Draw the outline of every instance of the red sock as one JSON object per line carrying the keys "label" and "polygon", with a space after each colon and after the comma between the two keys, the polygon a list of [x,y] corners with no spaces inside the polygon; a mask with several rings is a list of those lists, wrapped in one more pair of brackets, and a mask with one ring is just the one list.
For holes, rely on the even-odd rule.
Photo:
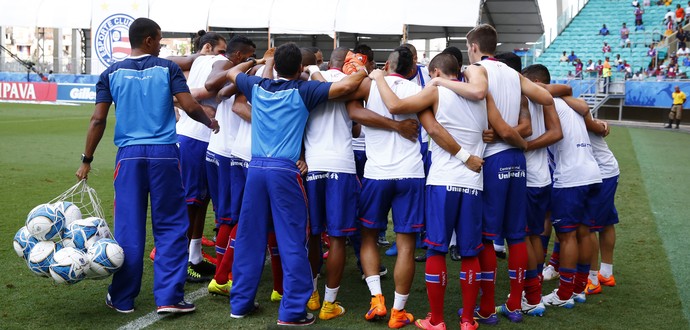
{"label": "red sock", "polygon": [[447,269],[445,255],[432,255],[427,258],[425,270],[425,276],[427,292],[431,311],[431,323],[435,325],[443,322],[445,289],[447,284]]}
{"label": "red sock", "polygon": [[571,298],[573,293],[575,277],[576,275],[576,269],[562,268],[560,270],[560,281],[558,291],[558,295],[559,299],[563,300],[567,300]]}
{"label": "red sock", "polygon": [[234,245],[237,232],[239,225],[235,225],[230,232],[226,252],[223,256],[223,259],[219,263],[214,278],[218,284],[224,284],[231,280],[232,280],[231,273],[233,263],[234,259]]}
{"label": "red sock", "polygon": [[524,283],[525,271],[527,267],[527,253],[526,244],[525,241],[508,245],[508,269],[510,280],[510,296],[507,301],[506,304],[509,310],[513,311],[521,309],[521,305],[522,293],[524,289]]}
{"label": "red sock", "polygon": [[496,255],[494,250],[492,241],[484,241],[484,248],[480,253],[478,257],[481,270],[481,279],[480,286],[482,293],[480,301],[480,315],[487,317],[495,313],[495,276],[497,265]]}
{"label": "red sock", "polygon": [[587,284],[589,273],[590,268],[590,264],[577,264],[577,271],[575,277],[574,289],[574,293],[582,293],[585,289]]}
{"label": "red sock", "polygon": [[273,290],[277,291],[281,296],[283,293],[283,272],[281,263],[281,259],[279,254],[275,232],[271,232],[268,236],[268,246],[270,253],[272,274],[273,276]]}
{"label": "red sock", "polygon": [[[228,245],[230,233],[233,226],[226,224],[221,224],[218,228],[218,232],[216,236],[216,244],[215,248],[216,254],[216,259],[218,264],[221,262],[226,251]],[[216,267],[216,272],[218,269]]]}
{"label": "red sock", "polygon": [[524,286],[525,296],[528,304],[535,305],[539,303],[541,299],[541,282],[537,274],[538,270],[528,270],[526,273],[525,284]]}
{"label": "red sock", "polygon": [[474,308],[476,304],[476,299],[479,293],[480,283],[484,283],[478,279],[481,273],[481,269],[478,257],[467,257],[463,256],[461,263],[460,284],[462,292],[463,309],[463,313],[461,317],[461,322],[473,322]]}

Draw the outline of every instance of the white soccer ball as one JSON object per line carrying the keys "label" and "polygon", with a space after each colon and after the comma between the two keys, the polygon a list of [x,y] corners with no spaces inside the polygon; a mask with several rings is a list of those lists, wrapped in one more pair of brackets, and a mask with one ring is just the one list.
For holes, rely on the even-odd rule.
{"label": "white soccer ball", "polygon": [[112,238],[112,234],[107,223],[104,219],[96,217],[89,217],[83,220],[88,221],[90,221],[96,228],[97,226],[97,233],[98,239],[107,238]]}
{"label": "white soccer ball", "polygon": [[50,265],[49,270],[50,275],[57,284],[73,284],[85,279],[89,266],[89,262],[86,256],[86,254],[72,247],[67,247],[55,252],[53,259],[53,263]]}
{"label": "white soccer ball", "polygon": [[117,272],[124,262],[124,251],[114,239],[105,238],[96,242],[88,249],[87,258],[90,264],[90,267],[86,277],[93,278],[105,277]]}
{"label": "white soccer ball", "polygon": [[26,260],[28,259],[30,251],[39,240],[32,236],[29,232],[26,226],[24,226],[15,234],[13,242],[14,249],[18,256],[23,258]]}
{"label": "white soccer ball", "polygon": [[30,234],[40,240],[48,240],[59,234],[63,228],[64,222],[64,217],[63,213],[51,204],[43,204],[34,208],[27,217],[26,226]]}
{"label": "white soccer ball", "polygon": [[72,223],[69,228],[65,230],[62,236],[64,247],[72,247],[82,251],[82,252],[86,252],[88,248],[100,238],[98,234],[99,229],[98,226],[91,221],[86,219],[77,220]]}
{"label": "white soccer ball", "polygon": [[51,241],[40,241],[34,245],[29,254],[28,265],[31,271],[38,275],[47,277],[49,274],[49,268],[53,260],[53,256],[56,250],[56,244]]}
{"label": "white soccer ball", "polygon": [[69,228],[72,222],[77,220],[82,219],[82,213],[78,206],[73,203],[65,201],[59,201],[54,204],[55,207],[63,213],[64,217],[64,224],[63,228]]}

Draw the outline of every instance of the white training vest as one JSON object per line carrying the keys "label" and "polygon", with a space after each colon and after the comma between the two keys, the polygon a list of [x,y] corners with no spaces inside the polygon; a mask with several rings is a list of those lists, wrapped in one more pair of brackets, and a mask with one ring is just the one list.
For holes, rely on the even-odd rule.
{"label": "white training vest", "polygon": [[593,150],[593,154],[598,166],[603,179],[614,177],[620,174],[619,166],[616,158],[609,148],[607,143],[603,137],[588,131]]}
{"label": "white training vest", "polygon": [[[495,60],[485,59],[477,63],[486,69],[488,78],[489,91],[492,95],[496,105],[503,119],[509,126],[513,127],[517,126],[519,117],[521,101],[521,92],[520,79],[517,72],[503,63]],[[484,153],[484,158],[488,157],[499,152],[515,147],[503,141],[488,144]]]}
{"label": "white training vest", "polygon": [[[344,102],[336,102],[330,101],[321,104],[310,112],[306,126],[304,141],[306,162],[310,171],[321,171],[356,174],[356,168],[353,156],[352,141],[352,121],[349,116]],[[341,71],[334,69],[320,72],[327,82],[337,82],[348,76]]]}
{"label": "white training vest", "polygon": [[[488,120],[485,100],[477,101],[470,101],[465,99],[449,89],[442,87],[438,87],[438,107],[435,114],[436,120],[449,132],[462,148],[473,155],[481,156],[486,146],[482,139],[482,133],[488,126]],[[432,161],[427,180],[427,185],[446,186],[453,186],[483,190],[483,175],[472,171],[453,155],[443,149],[437,144],[432,142],[430,146]]]}
{"label": "white training vest", "polygon": [[[218,61],[227,61],[228,59],[221,55],[203,55],[195,59],[189,72],[189,76],[187,82],[189,88],[204,88],[208,77],[212,70],[213,64]],[[180,111],[180,118],[176,125],[177,134],[183,135],[204,142],[208,142],[211,134],[211,130],[203,124],[194,120],[187,115],[184,111]],[[218,104],[214,98],[199,102],[205,105],[209,105],[215,108]]]}
{"label": "white training vest", "polygon": [[596,161],[593,155],[591,143],[586,128],[583,117],[572,109],[561,98],[554,98],[555,107],[561,122],[563,134],[563,139],[549,147],[549,149],[553,155],[555,164],[555,169],[553,174],[554,188],[565,188],[590,185],[596,183],[601,183],[601,175]]}
{"label": "white training vest", "polygon": [[241,118],[232,112],[232,106],[236,97],[233,94],[233,96],[220,102],[217,107],[215,118],[221,128],[219,132],[215,134],[211,134],[207,150],[219,155],[226,157],[231,157],[232,147],[235,141]]}
{"label": "white training vest", "polygon": [[[364,126],[367,160],[364,171],[364,178],[375,179],[424,178],[424,171],[420,149],[420,144],[417,139],[413,142],[393,131]],[[372,81],[367,104],[367,108],[385,117],[400,121],[407,119],[417,119],[417,114],[392,115],[382,100],[375,81]],[[401,99],[419,93],[421,88],[408,80],[395,76],[386,76],[385,80],[397,96]]]}
{"label": "white training vest", "polygon": [[[551,184],[551,177],[548,162],[548,153],[546,148],[540,148],[540,149],[528,151],[525,152],[526,164],[526,175],[527,187],[544,187]],[[535,103],[530,100],[529,103],[529,109],[531,117],[532,135],[524,140],[530,141],[535,140],[546,132],[543,110],[543,106]]]}

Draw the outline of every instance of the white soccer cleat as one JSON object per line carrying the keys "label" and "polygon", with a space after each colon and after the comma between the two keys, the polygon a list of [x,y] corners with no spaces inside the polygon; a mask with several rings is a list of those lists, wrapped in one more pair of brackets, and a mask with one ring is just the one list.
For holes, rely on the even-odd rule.
{"label": "white soccer cleat", "polygon": [[585,303],[586,301],[586,295],[584,291],[580,293],[573,293],[572,299],[577,303]]}
{"label": "white soccer cleat", "polygon": [[547,295],[542,297],[542,303],[545,305],[550,306],[561,307],[570,309],[574,307],[575,306],[575,302],[572,298],[572,297],[567,300],[562,300],[557,296],[558,289],[553,289],[555,290],[551,293]]}
{"label": "white soccer cleat", "polygon": [[556,279],[560,277],[560,274],[555,269],[552,265],[548,265],[543,269],[542,273],[542,276],[544,281],[550,281]]}

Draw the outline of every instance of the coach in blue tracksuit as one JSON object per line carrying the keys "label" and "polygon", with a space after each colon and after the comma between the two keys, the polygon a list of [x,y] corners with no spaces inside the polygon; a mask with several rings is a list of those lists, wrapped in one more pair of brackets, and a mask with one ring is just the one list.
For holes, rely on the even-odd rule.
{"label": "coach in blue tracksuit", "polygon": [[116,120],[114,142],[118,148],[114,178],[115,201],[114,214],[114,237],[124,250],[125,258],[124,264],[114,276],[106,297],[106,305],[122,313],[133,312],[135,299],[140,290],[143,268],[143,257],[146,233],[147,205],[150,194],[152,230],[157,251],[157,256],[154,262],[154,283],[153,290],[158,313],[181,313],[194,311],[195,306],[184,301],[184,285],[187,273],[188,243],[186,235],[189,224],[184,198],[184,192],[179,166],[179,153],[175,128],[174,96],[189,116],[218,132],[218,123],[207,116],[200,105],[192,98],[180,67],[169,60],[158,58],[160,48],[161,32],[159,25],[148,18],[137,18],[129,27],[129,37],[132,49],[130,57],[111,66],[102,73],[97,84],[96,106],[89,126],[82,163],[75,175],[80,179],[87,178],[95,150],[103,135],[110,106],[114,101],[116,108]]}
{"label": "coach in blue tracksuit", "polygon": [[[300,155],[305,127],[310,111],[319,104],[335,98],[344,98],[358,87],[367,74],[361,71],[335,83],[298,80],[303,69],[300,48],[292,42],[277,48],[274,55],[275,67],[279,79],[273,80],[243,74],[257,62],[253,59],[229,69],[228,77],[252,104],[252,159],[249,165],[242,210],[240,218],[248,221],[240,221],[235,244],[235,258],[233,268],[233,285],[230,303],[232,307],[231,317],[241,318],[252,311],[263,265],[268,227],[275,226],[284,274],[284,292],[278,315],[278,325],[306,325],[314,322],[314,316],[306,312],[305,306],[313,290],[312,277],[307,256],[307,232],[308,218],[306,198],[301,176],[296,164]],[[318,73],[318,67],[310,65],[309,73]]]}

